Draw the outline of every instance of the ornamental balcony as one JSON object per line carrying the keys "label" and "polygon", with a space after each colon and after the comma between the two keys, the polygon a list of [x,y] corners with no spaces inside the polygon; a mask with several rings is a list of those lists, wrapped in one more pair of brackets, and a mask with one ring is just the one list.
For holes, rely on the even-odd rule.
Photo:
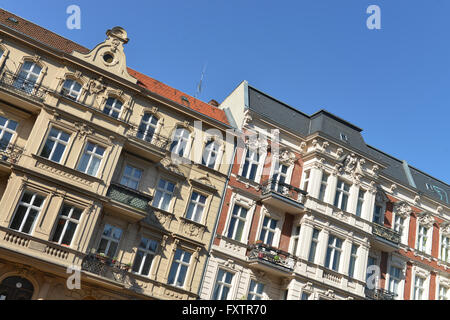
{"label": "ornamental balcony", "polygon": [[394,293],[384,289],[370,289],[366,287],[365,290],[366,299],[371,300],[394,300],[397,295],[397,294]]}
{"label": "ornamental balcony", "polygon": [[112,183],[108,189],[107,196],[111,201],[105,207],[124,215],[129,217],[131,220],[138,221],[146,217],[152,210],[149,203],[152,201],[152,196],[124,186],[116,183]]}
{"label": "ornamental balcony", "polygon": [[390,249],[388,247],[396,249],[398,246],[400,242],[401,238],[399,233],[391,229],[376,223],[372,223],[372,233],[375,237],[376,240],[382,245],[382,249],[386,249],[386,250]]}
{"label": "ornamental balcony", "polygon": [[298,188],[285,183],[280,182],[273,179],[269,179],[261,184],[261,201],[266,204],[276,207],[286,212],[296,214],[304,212],[305,209],[304,204],[305,197],[308,193]]}
{"label": "ornamental balcony", "polygon": [[249,264],[257,269],[261,270],[265,272],[277,274],[281,276],[287,273],[292,273],[294,269],[295,265],[295,259],[288,253],[269,246],[261,243],[257,243],[249,248],[248,257]]}
{"label": "ornamental balcony", "polygon": [[103,278],[117,282],[121,284],[125,284],[129,282],[129,271],[132,265],[127,265],[120,262],[114,259],[104,256],[100,254],[91,253],[84,257],[82,261],[81,270],[87,272],[94,274]]}
{"label": "ornamental balcony", "polygon": [[130,139],[126,142],[125,148],[130,151],[145,157],[151,160],[155,161],[159,161],[165,157],[166,153],[170,140],[170,139],[161,135],[154,133],[152,134],[141,129],[135,126],[131,126],[127,131],[127,135]]}
{"label": "ornamental balcony", "polygon": [[10,72],[4,71],[0,80],[0,87],[8,91],[16,94],[22,97],[25,97],[34,100],[38,102],[42,102],[45,98],[48,89],[42,86],[38,85],[33,81],[28,80]]}

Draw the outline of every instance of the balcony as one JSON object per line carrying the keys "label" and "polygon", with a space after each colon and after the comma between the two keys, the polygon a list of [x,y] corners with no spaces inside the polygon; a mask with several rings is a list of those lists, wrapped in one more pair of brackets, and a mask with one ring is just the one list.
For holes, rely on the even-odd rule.
{"label": "balcony", "polygon": [[151,134],[147,133],[136,126],[133,126],[128,129],[127,134],[129,138],[125,147],[130,151],[155,161],[160,161],[165,155],[170,141],[168,138],[155,133]]}
{"label": "balcony", "polygon": [[129,270],[131,266],[119,262],[115,260],[108,257],[97,254],[91,253],[84,257],[82,261],[81,270],[88,272],[113,281],[121,284],[125,284],[129,282],[128,276]]}
{"label": "balcony", "polygon": [[295,259],[288,253],[269,246],[264,244],[256,244],[251,246],[248,255],[248,260],[250,265],[258,269],[271,273],[275,273],[281,275],[286,275],[286,273],[292,273],[294,269],[295,265]]}
{"label": "balcony", "polygon": [[48,89],[43,87],[39,85],[36,85],[34,81],[30,81],[17,75],[10,72],[5,71],[2,76],[0,80],[0,87],[23,97],[29,98],[38,102],[42,102],[45,98]]}
{"label": "balcony", "polygon": [[370,289],[366,287],[365,290],[365,294],[367,299],[370,300],[394,300],[397,295],[397,294],[394,293],[383,289]]}
{"label": "balcony", "polygon": [[298,188],[285,183],[280,182],[273,179],[269,179],[271,180],[266,181],[261,184],[261,201],[266,204],[279,208],[286,212],[291,213],[303,213],[305,208],[303,203],[304,199],[307,194],[308,193]]}
{"label": "balcony", "polygon": [[152,196],[145,194],[133,189],[124,186],[116,183],[112,183],[109,188],[107,193],[107,197],[111,200],[111,203],[106,206],[118,212],[128,216],[133,220],[138,221],[146,217],[149,212],[151,212],[151,208],[149,204],[152,200]]}
{"label": "balcony", "polygon": [[400,242],[400,234],[397,232],[391,229],[376,223],[372,223],[372,233],[376,238],[378,240],[384,244],[385,244],[392,247],[397,248]]}

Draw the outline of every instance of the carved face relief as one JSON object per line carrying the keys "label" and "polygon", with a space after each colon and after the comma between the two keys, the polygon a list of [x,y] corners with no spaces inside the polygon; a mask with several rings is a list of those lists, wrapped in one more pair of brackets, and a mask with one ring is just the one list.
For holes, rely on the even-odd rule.
{"label": "carved face relief", "polygon": [[435,222],[435,220],[433,216],[428,213],[422,213],[422,214],[418,216],[418,220],[419,224],[428,228],[432,227]]}
{"label": "carved face relief", "polygon": [[394,205],[394,213],[399,216],[405,219],[406,218],[411,214],[412,210],[410,206],[405,202],[404,202]]}

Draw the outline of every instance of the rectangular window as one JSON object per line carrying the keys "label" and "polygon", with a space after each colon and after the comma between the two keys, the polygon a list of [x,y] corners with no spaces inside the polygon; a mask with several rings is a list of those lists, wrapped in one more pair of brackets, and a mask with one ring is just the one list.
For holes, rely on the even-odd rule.
{"label": "rectangular window", "polygon": [[383,213],[383,206],[376,204],[374,208],[373,222],[379,224],[381,224],[381,220]]}
{"label": "rectangular window", "polygon": [[84,153],[78,166],[78,170],[82,172],[92,176],[96,176],[100,167],[105,151],[105,148],[93,143],[88,142],[85,148]]}
{"label": "rectangular window", "polygon": [[343,241],[340,239],[334,236],[330,235],[329,238],[327,252],[326,256],[325,267],[326,267],[335,271],[339,271],[340,258],[342,249],[341,250]]}
{"label": "rectangular window", "polygon": [[139,184],[142,177],[143,172],[142,170],[129,165],[126,165],[120,183],[125,186],[132,189],[138,189]]}
{"label": "rectangular window", "polygon": [[187,271],[189,267],[191,257],[191,253],[185,251],[180,249],[177,249],[174,256],[168,279],[168,284],[173,285],[179,287],[183,287],[186,279]]}
{"label": "rectangular window", "polygon": [[194,221],[200,223],[202,218],[203,213],[205,206],[206,201],[207,197],[203,195],[196,192],[192,192],[191,199],[188,208],[186,216],[186,218]]}
{"label": "rectangular window", "polygon": [[400,235],[401,236],[403,235],[404,225],[404,218],[398,215],[395,216],[394,225],[394,231],[398,232]]}
{"label": "rectangular window", "polygon": [[310,170],[306,170],[304,173],[303,188],[304,191],[307,191],[308,189],[310,177]]}
{"label": "rectangular window", "polygon": [[389,285],[388,289],[389,291],[398,295],[399,293],[399,286],[401,279],[402,274],[402,270],[400,268],[393,266],[390,267],[389,282],[388,286]]}
{"label": "rectangular window", "polygon": [[362,215],[362,210],[364,202],[365,191],[360,189],[358,193],[358,197],[356,211],[356,216],[361,217]]}
{"label": "rectangular window", "polygon": [[171,145],[170,148],[171,153],[176,154],[180,157],[184,157],[187,152],[188,145],[190,140],[190,133],[187,129],[183,128],[177,128],[175,131],[173,140]]}
{"label": "rectangular window", "polygon": [[301,299],[302,300],[309,300],[310,298],[310,296],[311,294],[304,292],[302,292]]}
{"label": "rectangular window", "polygon": [[271,189],[275,191],[279,192],[283,194],[287,191],[286,184],[287,178],[287,174],[289,167],[285,165],[283,165],[277,164],[274,171],[272,178],[272,182]]}
{"label": "rectangular window", "polygon": [[230,272],[226,271],[222,269],[219,269],[216,281],[216,284],[214,289],[213,300],[228,300],[229,298],[230,291],[232,286],[233,274]]}
{"label": "rectangular window", "polygon": [[63,204],[59,217],[57,221],[55,231],[51,240],[59,244],[70,246],[79,223],[82,214],[82,210],[67,204]]}
{"label": "rectangular window", "polygon": [[247,151],[245,161],[241,175],[242,176],[250,180],[255,180],[259,165],[259,155],[257,151],[252,151],[254,150],[247,149]]}
{"label": "rectangular window", "polygon": [[16,131],[18,124],[17,122],[0,116],[0,150],[5,150],[11,141]]}
{"label": "rectangular window", "polygon": [[425,227],[421,225],[419,225],[418,230],[417,244],[416,247],[419,251],[426,252],[428,228]]}
{"label": "rectangular window", "polygon": [[447,287],[440,285],[439,288],[439,300],[448,300],[448,291],[449,291]]}
{"label": "rectangular window", "polygon": [[334,206],[339,208],[344,211],[346,211],[349,195],[349,191],[350,187],[349,184],[348,184],[341,180],[339,180],[337,186],[334,203]]}
{"label": "rectangular window", "polygon": [[312,236],[311,245],[310,247],[308,261],[314,263],[315,261],[316,250],[318,245],[320,231],[318,229],[314,229],[313,232]]}
{"label": "rectangular window", "polygon": [[263,298],[263,296],[264,284],[258,282],[254,280],[251,280],[251,281],[247,298],[247,300],[262,300]]}
{"label": "rectangular window", "polygon": [[374,266],[377,266],[377,262],[376,258],[370,256],[369,255],[368,260],[366,275],[366,282],[368,283],[369,278],[373,276],[375,272],[374,270]]}
{"label": "rectangular window", "polygon": [[263,241],[263,243],[268,244],[266,245],[272,246],[277,224],[278,221],[267,216],[265,217],[264,218],[263,223],[260,235],[259,240]]}
{"label": "rectangular window", "polygon": [[417,276],[415,277],[414,288],[414,293],[413,300],[422,300],[424,297],[424,285],[425,279],[421,277]]}
{"label": "rectangular window", "polygon": [[349,277],[354,278],[354,274],[357,260],[358,254],[357,255],[358,250],[358,246],[354,244],[352,244],[351,251],[349,266],[349,272],[348,270]]}
{"label": "rectangular window", "polygon": [[105,254],[108,257],[114,258],[116,254],[121,236],[123,231],[119,228],[106,224],[105,226],[97,252]]}
{"label": "rectangular window", "polygon": [[152,263],[158,247],[158,242],[153,240],[148,239],[142,236],[136,256],[134,260],[132,271],[141,275],[148,276],[152,265]]}
{"label": "rectangular window", "polygon": [[169,207],[173,196],[175,185],[174,183],[160,179],[157,187],[156,190],[153,202],[153,206],[160,209],[167,211],[169,210]]}
{"label": "rectangular window", "polygon": [[242,240],[243,232],[245,226],[247,214],[248,210],[236,204],[235,203],[233,210],[228,230],[227,237],[233,239],[237,241],[241,241]]}
{"label": "rectangular window", "polygon": [[441,260],[446,262],[450,262],[450,237],[443,235],[441,237]]}
{"label": "rectangular window", "polygon": [[55,128],[51,128],[46,141],[42,150],[40,156],[46,158],[55,162],[60,163],[63,156],[70,137],[69,134],[61,130]]}
{"label": "rectangular window", "polygon": [[300,230],[301,227],[299,226],[294,226],[293,232],[291,238],[293,243],[292,248],[291,254],[296,255],[297,255],[297,249],[299,244]]}
{"label": "rectangular window", "polygon": [[25,191],[22,196],[17,208],[13,219],[11,223],[10,228],[24,233],[31,234],[32,231],[37,218],[43,207],[44,201],[45,198],[39,194],[28,191]]}
{"label": "rectangular window", "polygon": [[318,199],[321,201],[324,201],[325,197],[325,194],[327,187],[328,182],[329,174],[323,172],[320,186]]}
{"label": "rectangular window", "polygon": [[212,140],[208,142],[207,142],[205,146],[202,158],[202,164],[210,168],[214,169],[219,152],[220,145],[216,141]]}

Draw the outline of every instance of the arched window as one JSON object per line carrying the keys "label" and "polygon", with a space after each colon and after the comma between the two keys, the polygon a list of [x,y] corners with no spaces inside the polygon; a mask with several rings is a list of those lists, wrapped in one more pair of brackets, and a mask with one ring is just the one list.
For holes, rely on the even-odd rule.
{"label": "arched window", "polygon": [[37,64],[30,61],[26,61],[22,66],[20,71],[16,78],[13,86],[28,93],[32,93],[33,90],[41,72],[42,68]]}
{"label": "arched window", "polygon": [[118,119],[122,109],[122,102],[119,100],[115,98],[111,97],[109,97],[106,102],[103,112],[104,113],[114,118]]}
{"label": "arched window", "polygon": [[76,81],[71,79],[66,79],[63,86],[61,93],[62,95],[66,96],[66,97],[76,101],[78,98],[81,92],[82,85]]}
{"label": "arched window", "polygon": [[159,119],[155,116],[154,115],[149,113],[145,113],[142,118],[141,122],[138,129],[137,137],[148,142],[151,142],[154,135],[156,131],[157,125]]}
{"label": "arched window", "polygon": [[203,153],[202,158],[202,164],[210,168],[214,168],[218,157],[220,146],[218,142],[214,140],[211,140],[206,143]]}
{"label": "arched window", "polygon": [[31,300],[32,296],[33,296],[34,288],[30,281],[27,280],[27,279],[16,276],[12,276],[14,277],[9,277],[3,280],[0,285],[0,300]]}
{"label": "arched window", "polygon": [[183,128],[177,128],[175,132],[173,140],[170,149],[171,152],[177,154],[181,157],[185,155],[188,145],[190,136],[190,132],[187,129]]}

